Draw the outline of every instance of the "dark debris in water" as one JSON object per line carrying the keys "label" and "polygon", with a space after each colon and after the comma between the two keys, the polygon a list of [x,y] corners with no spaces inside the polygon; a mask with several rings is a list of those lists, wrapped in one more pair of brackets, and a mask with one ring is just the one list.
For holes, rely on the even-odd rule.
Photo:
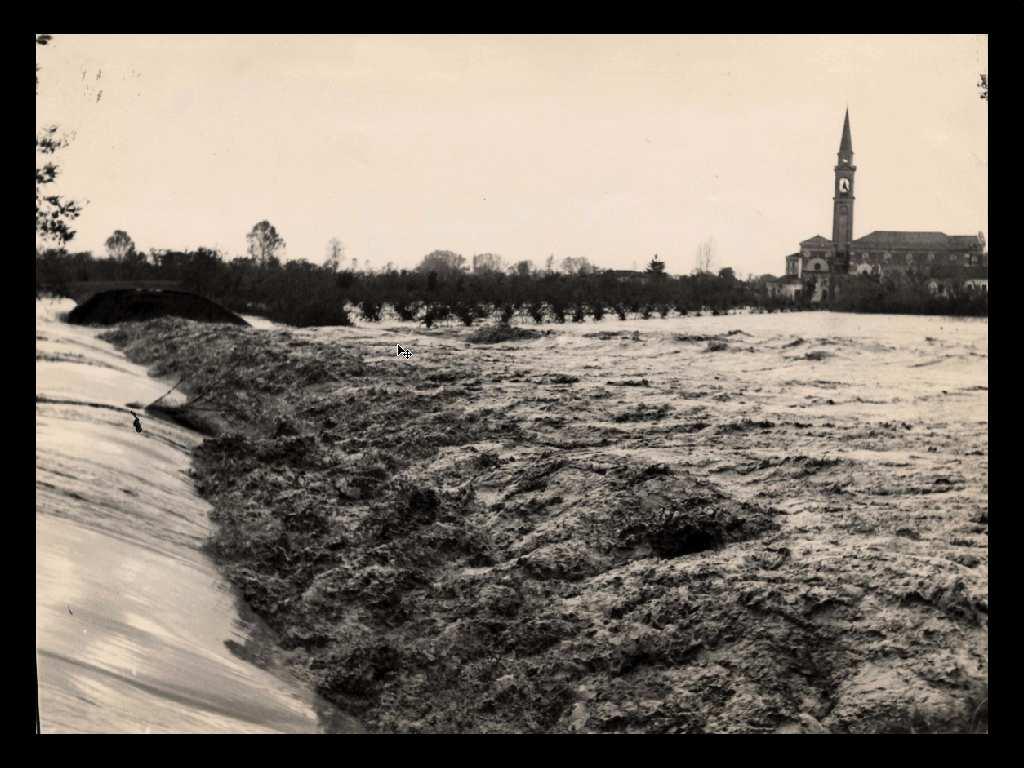
{"label": "dark debris in water", "polygon": [[803,359],[815,361],[823,360],[833,356],[833,353],[825,350],[813,350],[806,353],[803,357]]}
{"label": "dark debris in water", "polygon": [[509,341],[526,340],[541,338],[544,334],[535,330],[499,324],[480,328],[467,336],[466,340],[472,343],[483,344],[491,344]]}

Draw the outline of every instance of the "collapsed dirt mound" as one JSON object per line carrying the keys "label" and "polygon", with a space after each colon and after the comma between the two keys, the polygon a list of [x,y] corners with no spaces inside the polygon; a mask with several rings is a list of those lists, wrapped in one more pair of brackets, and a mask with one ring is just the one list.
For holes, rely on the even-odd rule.
{"label": "collapsed dirt mound", "polygon": [[543,334],[537,331],[500,324],[481,328],[466,337],[467,341],[474,343],[498,343],[508,341],[540,338]]}
{"label": "collapsed dirt mound", "polygon": [[78,305],[69,313],[68,322],[75,324],[92,325],[108,325],[131,321],[144,321],[167,316],[173,316],[208,323],[222,323],[240,325],[248,325],[242,318],[217,304],[196,294],[182,291],[118,289],[95,294],[82,304]]}

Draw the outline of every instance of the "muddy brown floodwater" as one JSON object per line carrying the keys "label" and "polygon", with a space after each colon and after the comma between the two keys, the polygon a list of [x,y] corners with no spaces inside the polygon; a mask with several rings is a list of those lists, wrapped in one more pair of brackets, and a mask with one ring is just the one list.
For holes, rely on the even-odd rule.
{"label": "muddy brown floodwater", "polygon": [[[493,344],[468,343],[469,330],[384,324],[332,329],[235,328],[167,319],[123,326],[104,336],[160,376],[179,378],[211,434],[194,453],[195,481],[217,524],[213,547],[224,573],[278,634],[294,666],[327,698],[377,731],[851,732],[987,730],[988,515],[987,321],[813,312],[545,325],[546,336]],[[396,358],[399,342],[413,357]]]}

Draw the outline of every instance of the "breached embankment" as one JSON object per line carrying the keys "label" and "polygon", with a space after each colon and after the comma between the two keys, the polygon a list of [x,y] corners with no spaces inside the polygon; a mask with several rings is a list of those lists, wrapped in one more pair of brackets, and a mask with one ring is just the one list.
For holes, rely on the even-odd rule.
{"label": "breached embankment", "polygon": [[[710,375],[722,357],[691,350],[685,376],[659,362],[680,353],[668,337],[651,353],[633,340],[525,340],[521,348],[482,353],[424,335],[412,361],[396,361],[377,331],[257,331],[165,319],[122,327],[106,335],[133,360],[177,379],[228,425],[195,452],[195,482],[219,525],[213,547],[232,581],[270,624],[323,695],[379,731],[849,732],[978,730],[987,727],[986,503],[979,503],[974,475],[932,479],[933,466],[916,459],[894,505],[892,459],[911,450],[949,450],[948,431],[909,432],[906,423],[862,424],[869,407],[819,414],[832,400],[785,401],[766,419],[761,386]],[[784,377],[823,361],[787,361],[789,338],[757,338],[735,360],[774,364]],[[609,376],[635,376],[647,366],[643,386],[604,389]],[[948,515],[932,516],[934,492],[946,494]]]}

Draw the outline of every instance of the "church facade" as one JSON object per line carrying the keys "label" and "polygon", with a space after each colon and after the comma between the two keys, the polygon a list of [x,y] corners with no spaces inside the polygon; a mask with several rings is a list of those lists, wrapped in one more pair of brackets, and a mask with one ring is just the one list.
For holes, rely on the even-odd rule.
{"label": "church facade", "polygon": [[816,235],[800,242],[798,251],[786,256],[786,273],[777,286],[777,291],[792,298],[800,296],[813,302],[820,302],[834,295],[837,275],[854,274],[869,274],[881,276],[894,270],[923,272],[927,274],[961,272],[977,282],[979,275],[984,274],[984,284],[987,291],[987,256],[982,235],[947,235],[941,232],[913,231],[874,231],[859,238],[853,238],[856,167],[853,162],[852,137],[847,109],[834,174],[833,219],[831,239]]}

